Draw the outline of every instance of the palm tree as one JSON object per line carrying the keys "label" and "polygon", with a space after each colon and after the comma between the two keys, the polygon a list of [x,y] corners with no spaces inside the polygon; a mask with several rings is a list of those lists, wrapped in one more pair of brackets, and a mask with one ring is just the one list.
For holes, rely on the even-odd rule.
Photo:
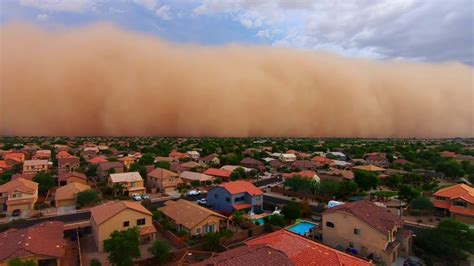
{"label": "palm tree", "polygon": [[125,186],[123,184],[119,183],[114,183],[112,188],[113,190],[113,194],[116,198],[119,195],[123,195],[125,188]]}

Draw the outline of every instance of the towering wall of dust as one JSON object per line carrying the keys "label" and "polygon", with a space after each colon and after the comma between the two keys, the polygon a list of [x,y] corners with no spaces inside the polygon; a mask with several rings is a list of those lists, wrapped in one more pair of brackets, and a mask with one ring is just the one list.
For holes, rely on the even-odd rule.
{"label": "towering wall of dust", "polygon": [[1,40],[0,134],[7,135],[155,135],[178,136],[285,136],[432,137],[474,136],[473,105],[473,69],[456,63],[440,65],[372,62],[342,58],[325,54],[264,47],[227,46],[223,47],[206,47],[170,44],[151,37],[120,30],[110,25],[101,24],[78,29],[50,32],[26,24],[10,24],[1,28]]}

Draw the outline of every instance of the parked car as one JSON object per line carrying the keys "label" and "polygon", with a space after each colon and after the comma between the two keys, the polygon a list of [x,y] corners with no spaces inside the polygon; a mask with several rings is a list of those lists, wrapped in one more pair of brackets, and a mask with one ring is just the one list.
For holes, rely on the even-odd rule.
{"label": "parked car", "polygon": [[19,209],[15,209],[14,211],[13,209],[12,216],[13,217],[17,217],[21,215],[21,210]]}
{"label": "parked car", "polygon": [[137,194],[133,194],[132,197],[133,200],[136,201],[141,201],[142,200],[141,196]]}
{"label": "parked car", "polygon": [[202,206],[207,206],[207,200],[206,198],[202,198],[198,200],[197,199],[197,204],[201,205]]}
{"label": "parked car", "polygon": [[192,190],[188,192],[187,195],[190,196],[195,196],[200,194],[201,192],[198,190]]}
{"label": "parked car", "polygon": [[144,200],[150,200],[150,196],[146,194],[142,194],[144,195],[141,195],[141,198]]}

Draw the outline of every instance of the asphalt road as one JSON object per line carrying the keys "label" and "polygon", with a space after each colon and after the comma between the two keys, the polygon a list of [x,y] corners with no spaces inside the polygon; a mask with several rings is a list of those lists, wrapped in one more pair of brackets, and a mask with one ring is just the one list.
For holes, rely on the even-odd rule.
{"label": "asphalt road", "polygon": [[282,180],[283,180],[281,176],[276,176],[271,178],[259,180],[260,181],[253,182],[254,185],[258,187],[261,187],[273,184],[278,182],[282,182]]}
{"label": "asphalt road", "polygon": [[32,219],[24,220],[20,220],[13,224],[11,227],[21,229],[19,228],[24,228],[40,223],[48,221],[61,221],[65,223],[72,223],[81,221],[85,221],[90,219],[91,215],[90,211],[85,211],[87,212],[82,212],[62,215],[58,216],[51,216]]}

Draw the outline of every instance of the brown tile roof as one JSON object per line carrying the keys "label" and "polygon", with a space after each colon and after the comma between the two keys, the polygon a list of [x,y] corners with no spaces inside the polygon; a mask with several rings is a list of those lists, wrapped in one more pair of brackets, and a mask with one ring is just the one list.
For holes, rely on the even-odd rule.
{"label": "brown tile roof", "polygon": [[445,188],[441,189],[434,193],[434,196],[445,197],[449,198],[450,199],[460,198],[472,204],[474,204],[474,188],[470,187],[469,185],[463,184],[458,184]]}
{"label": "brown tile roof", "polygon": [[243,159],[240,162],[240,164],[249,165],[263,165],[263,163],[262,162],[255,159],[253,158],[247,157]]}
{"label": "brown tile roof", "polygon": [[20,178],[24,178],[24,179],[32,181],[33,179],[36,175],[35,173],[24,173],[20,174],[16,174],[12,175],[11,180],[17,179]]}
{"label": "brown tile roof", "polygon": [[315,166],[315,165],[312,161],[306,160],[296,160],[298,161],[294,161],[291,165],[293,167],[301,169],[307,169],[314,168]]}
{"label": "brown tile roof", "polygon": [[62,157],[57,159],[58,161],[58,165],[67,164],[78,164],[80,163],[80,159],[79,158],[74,156],[69,156],[71,157]]}
{"label": "brown tile roof", "polygon": [[156,168],[147,174],[150,176],[159,179],[166,179],[170,177],[176,177],[180,176],[176,173],[166,169],[160,168]]}
{"label": "brown tile roof", "polygon": [[223,219],[227,219],[226,217],[213,211],[183,199],[179,199],[178,201],[167,201],[164,207],[159,208],[165,215],[176,221],[176,223],[184,226],[189,229],[193,228],[204,220],[210,216],[215,216],[219,217]]}
{"label": "brown tile roof", "polygon": [[75,199],[76,195],[80,192],[85,191],[91,189],[88,185],[76,182],[72,182],[64,186],[57,188],[55,194],[55,200]]}
{"label": "brown tile roof", "polygon": [[72,172],[70,173],[64,173],[59,175],[58,177],[58,181],[65,181],[69,178],[72,177],[76,177],[82,179],[87,180],[86,174],[85,176],[84,174],[77,172]]}
{"label": "brown tile roof", "polygon": [[228,183],[220,184],[219,186],[225,189],[231,194],[248,193],[248,194],[253,196],[258,195],[262,195],[263,191],[250,182],[241,180],[237,180],[239,181],[226,182]]}
{"label": "brown tile roof", "polygon": [[401,227],[403,223],[401,219],[397,216],[389,212],[384,208],[376,205],[369,201],[358,201],[337,206],[327,210],[323,214],[323,218],[325,214],[336,212],[340,212],[348,214],[353,215],[372,227],[378,230],[384,234],[394,229],[394,227]]}
{"label": "brown tile roof", "polygon": [[51,221],[32,226],[24,229],[10,229],[0,234],[0,261],[5,261],[16,257],[21,258],[33,256],[33,255],[59,258],[65,256],[65,247],[66,243],[63,238],[64,222]]}
{"label": "brown tile roof", "polygon": [[282,229],[278,231],[247,241],[246,244],[250,246],[259,245],[265,245],[282,252],[292,261],[294,265],[300,266],[312,265],[321,266],[336,265],[365,266],[374,265],[371,263],[366,261],[324,245],[310,240]]}
{"label": "brown tile roof", "polygon": [[123,168],[123,164],[120,162],[108,162],[104,163],[100,163],[98,166],[98,169],[101,171],[106,171],[113,168]]}
{"label": "brown tile roof", "polygon": [[271,266],[277,265],[282,266],[290,266],[294,265],[288,257],[284,253],[273,248],[269,246],[263,245],[255,245],[251,246],[243,246],[239,247],[220,253],[215,254],[210,258],[204,261],[192,265],[201,266],[207,265],[218,266],[248,266],[252,265]]}
{"label": "brown tile roof", "polygon": [[0,186],[0,193],[3,193],[17,191],[25,193],[33,194],[38,188],[38,183],[22,178],[17,178]]}
{"label": "brown tile roof", "polygon": [[91,209],[91,218],[99,225],[121,212],[126,209],[131,209],[145,214],[152,215],[150,211],[149,211],[139,203],[128,201],[119,201],[117,202],[109,202],[96,206]]}
{"label": "brown tile roof", "polygon": [[205,162],[209,162],[213,160],[215,158],[219,156],[216,154],[211,154],[200,158],[199,160]]}

